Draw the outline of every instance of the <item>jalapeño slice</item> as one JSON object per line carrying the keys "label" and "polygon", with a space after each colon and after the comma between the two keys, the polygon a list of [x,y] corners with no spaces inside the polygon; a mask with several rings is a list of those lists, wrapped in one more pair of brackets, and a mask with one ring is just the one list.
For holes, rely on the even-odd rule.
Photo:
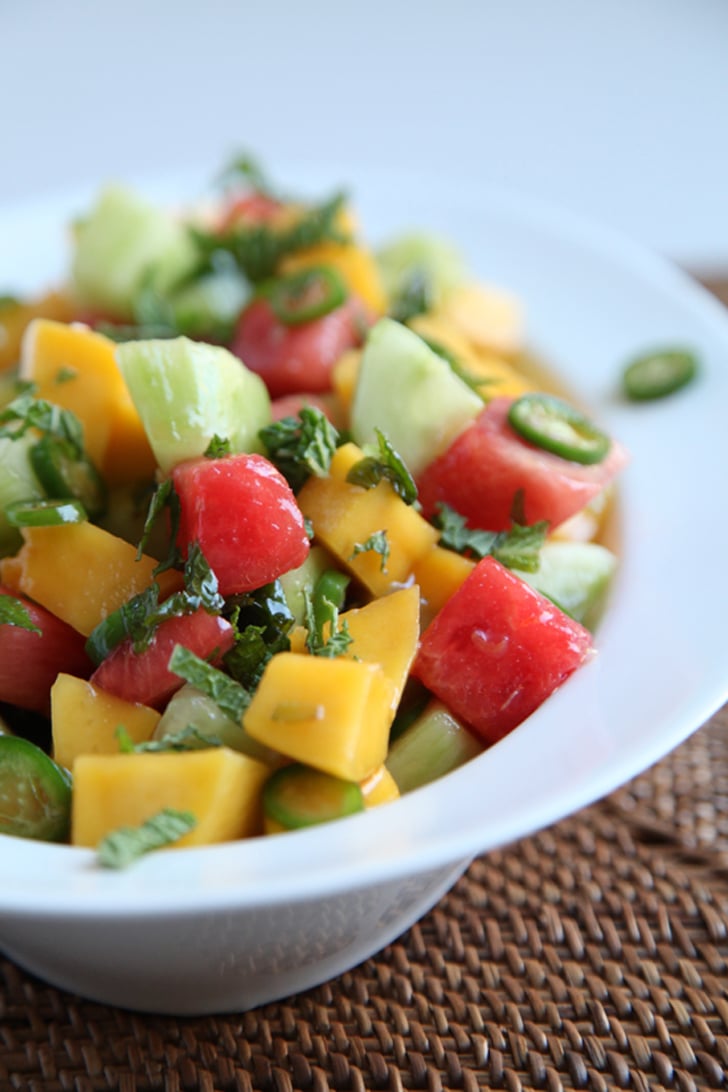
{"label": "jalape\u00f1o slice", "polygon": [[535,393],[522,396],[511,404],[508,416],[509,423],[518,434],[534,445],[572,462],[589,465],[601,462],[608,453],[611,441],[608,436],[579,411],[568,403],[552,395]]}
{"label": "jalape\u00f1o slice", "polygon": [[364,810],[364,801],[360,786],[355,782],[351,782],[301,764],[296,763],[278,769],[267,780],[263,789],[263,808],[266,821],[275,824],[277,829],[292,830],[338,819]]}
{"label": "jalape\u00f1o slice", "polygon": [[83,505],[77,500],[68,499],[64,500],[37,500],[12,502],[5,507],[5,515],[10,526],[23,527],[57,526],[65,524],[84,522],[88,517]]}
{"label": "jalape\u00f1o slice", "polygon": [[635,401],[646,401],[664,397],[684,387],[694,379],[698,370],[698,364],[695,354],[688,350],[675,348],[669,349],[665,348],[641,355],[635,358],[625,367],[622,377],[623,391],[629,399]]}
{"label": "jalape\u00f1o slice", "polygon": [[21,737],[0,734],[0,833],[21,837],[49,841],[62,841],[68,837],[71,803],[71,777],[36,745]]}
{"label": "jalape\u00f1o slice", "polygon": [[276,279],[267,290],[268,299],[275,316],[286,325],[297,325],[320,318],[339,307],[345,300],[347,296],[346,286],[340,274],[332,266],[318,265],[302,269]]}
{"label": "jalape\u00f1o slice", "polygon": [[104,512],[106,505],[106,493],[104,484],[98,472],[87,456],[77,453],[71,444],[55,436],[45,435],[30,449],[30,458],[33,469],[46,492],[51,498],[79,500],[91,518],[96,518]]}

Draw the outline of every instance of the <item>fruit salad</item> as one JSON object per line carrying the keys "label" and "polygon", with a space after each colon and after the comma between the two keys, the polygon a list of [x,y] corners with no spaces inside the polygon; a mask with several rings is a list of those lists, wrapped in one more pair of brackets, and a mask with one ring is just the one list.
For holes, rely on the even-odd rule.
{"label": "fruit salad", "polygon": [[208,202],[181,211],[159,207],[128,187],[108,185],[72,227],[68,280],[37,300],[0,298],[0,833],[95,848],[101,865],[120,867],[151,848],[207,844],[287,832],[388,804],[481,754],[521,723],[596,652],[593,635],[618,561],[599,538],[625,449],[545,378],[526,345],[521,300],[474,277],[453,244],[425,233],[404,235],[377,248],[368,243],[347,195],[336,193],[318,203],[286,196],[244,158]]}

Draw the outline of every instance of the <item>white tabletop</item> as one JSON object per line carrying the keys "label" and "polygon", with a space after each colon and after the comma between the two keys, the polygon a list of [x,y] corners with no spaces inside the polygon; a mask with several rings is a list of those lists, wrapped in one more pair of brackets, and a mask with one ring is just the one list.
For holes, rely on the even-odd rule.
{"label": "white tabletop", "polygon": [[274,171],[278,161],[327,161],[336,165],[340,181],[355,183],[356,163],[405,166],[447,177],[456,174],[539,195],[616,227],[676,259],[708,270],[728,267],[728,0],[401,0],[268,0],[123,0],[0,0],[0,91],[4,120],[0,134],[0,202],[95,180],[209,163],[212,172],[237,148],[253,148]]}

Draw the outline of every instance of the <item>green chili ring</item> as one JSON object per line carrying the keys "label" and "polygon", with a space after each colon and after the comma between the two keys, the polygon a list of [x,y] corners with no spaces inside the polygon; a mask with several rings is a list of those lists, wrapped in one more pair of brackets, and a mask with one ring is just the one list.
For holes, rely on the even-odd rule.
{"label": "green chili ring", "polygon": [[263,809],[265,817],[287,830],[298,829],[338,819],[364,810],[364,802],[361,789],[358,784],[300,764],[296,763],[277,769],[267,780],[263,788]]}
{"label": "green chili ring", "polygon": [[40,500],[12,502],[6,506],[5,513],[8,523],[12,526],[20,528],[25,527],[57,526],[85,522],[88,518],[85,508],[78,500],[69,499],[65,500]]}
{"label": "green chili ring", "polygon": [[631,361],[625,368],[622,375],[622,386],[625,394],[631,401],[646,401],[661,398],[680,390],[694,379],[698,370],[698,363],[695,354],[688,350],[675,348],[658,350],[640,355]]}
{"label": "green chili ring", "polygon": [[266,296],[277,319],[286,325],[299,325],[323,317],[343,304],[347,297],[347,289],[343,279],[336,269],[325,265],[318,265],[301,269],[272,281],[265,291]]}
{"label": "green chili ring", "polygon": [[522,396],[512,403],[508,415],[509,424],[523,438],[538,447],[567,460],[589,466],[603,461],[610,450],[611,439],[578,410],[563,400],[551,395],[536,393]]}
{"label": "green chili ring", "polygon": [[46,841],[63,841],[68,837],[71,805],[71,776],[37,746],[24,738],[4,734],[0,738],[0,833]]}
{"label": "green chili ring", "polygon": [[79,455],[68,442],[46,434],[30,449],[30,459],[34,472],[48,495],[54,498],[79,500],[92,518],[100,516],[106,508],[106,490],[103,480],[90,460],[83,454]]}

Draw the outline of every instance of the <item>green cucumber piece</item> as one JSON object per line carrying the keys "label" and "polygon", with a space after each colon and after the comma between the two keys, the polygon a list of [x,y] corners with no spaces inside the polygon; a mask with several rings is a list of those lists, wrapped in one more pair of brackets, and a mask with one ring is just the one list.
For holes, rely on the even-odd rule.
{"label": "green cucumber piece", "polygon": [[0,735],[0,833],[47,841],[64,841],[68,836],[71,806],[71,779],[69,774],[50,759],[46,753],[28,740],[10,735]]}
{"label": "green cucumber piece", "polygon": [[483,751],[483,744],[440,702],[433,699],[419,717],[402,732],[391,746],[386,761],[387,768],[403,794],[427,784],[462,765]]}
{"label": "green cucumber piece", "polygon": [[153,739],[158,740],[177,735],[189,727],[196,729],[203,737],[211,737],[228,747],[259,761],[274,765],[280,763],[280,757],[269,748],[250,737],[242,725],[226,715],[215,701],[187,682],[170,700],[154,731]]}
{"label": "green cucumber piece", "polygon": [[315,545],[311,547],[307,556],[302,565],[281,575],[279,579],[287,604],[293,616],[296,625],[304,625],[306,620],[306,605],[305,598],[306,594],[312,595],[314,587],[321,575],[333,566],[334,562],[332,558],[323,547]]}
{"label": "green cucumber piece", "polygon": [[271,820],[287,830],[298,829],[338,819],[364,810],[364,800],[361,788],[356,782],[347,781],[325,772],[298,763],[287,765],[277,770],[268,778],[263,787],[263,809],[266,819]]}
{"label": "green cucumber piece", "polygon": [[168,211],[157,207],[126,187],[113,184],[101,191],[89,215],[76,225],[74,254],[72,260],[72,280],[76,295],[84,306],[127,320],[133,319],[135,298],[143,288],[164,294],[193,270],[196,260],[196,250],[187,227]]}
{"label": "green cucumber piece", "polygon": [[7,518],[5,511],[7,505],[20,501],[41,500],[46,496],[32,466],[30,453],[37,440],[30,432],[16,439],[5,436],[0,438],[0,556],[6,556],[16,552],[22,543],[21,533]]}
{"label": "green cucumber piece", "polygon": [[393,312],[397,317],[416,314],[437,307],[448,293],[466,280],[467,271],[461,252],[449,241],[427,233],[414,233],[400,237],[378,250],[376,259],[385,292],[393,307]]}
{"label": "green cucumber piece", "polygon": [[370,331],[363,351],[352,408],[351,430],[354,439],[359,445],[376,442],[376,428],[381,430],[415,477],[484,409],[482,399],[458,377],[446,361],[409,328],[389,318],[382,318]]}
{"label": "green cucumber piece", "polygon": [[549,598],[566,613],[592,631],[596,627],[602,615],[611,582],[617,567],[617,558],[609,549],[595,542],[572,542],[555,540],[545,543],[540,550],[539,569],[531,573],[518,570],[512,570],[537,590]]}
{"label": "green cucumber piece", "polygon": [[176,290],[169,299],[169,306],[173,322],[177,330],[189,337],[226,343],[231,340],[236,322],[251,294],[249,284],[235,267],[209,273]]}
{"label": "green cucumber piece", "polygon": [[165,473],[184,460],[202,456],[215,435],[229,440],[231,453],[262,451],[258,431],[271,421],[270,401],[264,382],[227,349],[181,338],[124,342],[116,347],[116,357],[160,468]]}

